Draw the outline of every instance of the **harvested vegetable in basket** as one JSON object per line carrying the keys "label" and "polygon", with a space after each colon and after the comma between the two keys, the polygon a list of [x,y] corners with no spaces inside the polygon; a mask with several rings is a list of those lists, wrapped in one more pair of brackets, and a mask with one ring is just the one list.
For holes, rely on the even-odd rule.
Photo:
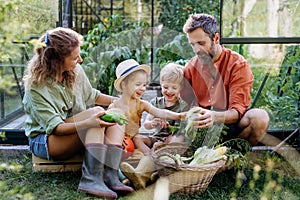
{"label": "harvested vegetable in basket", "polygon": [[[176,160],[179,165],[184,164],[191,160],[192,158],[193,157],[188,158],[180,156],[179,154],[175,154],[174,156]],[[168,162],[174,162],[174,161],[171,157],[167,156],[161,156],[160,159]]]}
{"label": "harvested vegetable in basket", "polygon": [[227,147],[220,147],[216,149],[207,148],[206,146],[202,146],[204,147],[199,147],[195,152],[193,158],[193,159],[189,164],[189,165],[202,164],[207,164],[215,162],[222,159],[226,160],[227,158],[226,154],[225,156],[226,148]]}
{"label": "harvested vegetable in basket", "polygon": [[[181,156],[178,154],[173,155],[179,165],[184,164],[195,165],[208,164],[221,160],[221,159],[226,160],[227,160],[227,156],[225,155],[227,148],[223,146],[224,147],[219,147],[214,149],[203,146],[204,147],[199,147],[195,152],[193,156],[189,157],[185,157]],[[174,162],[174,161],[171,157],[167,156],[161,156],[160,159],[161,159],[168,162]]]}
{"label": "harvested vegetable in basket", "polygon": [[[188,112],[186,116],[186,121],[181,121],[179,130],[174,134],[184,134],[186,139],[191,143],[186,153],[187,158],[193,157],[194,159],[191,163],[201,162],[206,163],[210,161],[209,159],[215,159],[222,158],[222,156],[226,156],[227,158],[226,165],[235,167],[240,168],[247,164],[246,158],[244,154],[252,150],[250,143],[244,139],[236,138],[232,139],[228,141],[224,142],[223,139],[229,129],[230,128],[223,124],[214,124],[212,127],[208,128],[199,129],[194,127],[194,119],[200,116],[201,107],[192,107]],[[221,147],[219,146],[226,147],[226,154],[219,157],[211,151],[211,155],[216,155],[211,158],[205,158],[206,154],[209,154],[210,150],[216,148]],[[203,148],[199,154],[199,152],[195,155],[197,151],[201,150],[198,148]]]}
{"label": "harvested vegetable in basket", "polygon": [[105,114],[100,117],[103,120],[107,122],[115,123],[119,123],[117,124],[122,125],[127,124],[128,120],[127,119],[123,114],[115,112],[106,112]]}

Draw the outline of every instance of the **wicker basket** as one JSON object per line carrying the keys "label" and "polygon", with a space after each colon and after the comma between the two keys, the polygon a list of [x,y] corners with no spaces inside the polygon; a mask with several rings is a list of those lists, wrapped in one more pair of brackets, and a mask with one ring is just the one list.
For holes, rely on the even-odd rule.
{"label": "wicker basket", "polygon": [[[169,189],[171,193],[178,192],[187,194],[191,194],[196,192],[199,193],[203,191],[207,188],[211,181],[213,177],[219,169],[225,165],[226,161],[222,160],[209,164],[197,165],[190,166],[186,164],[179,164],[175,158],[174,154],[184,155],[188,147],[187,143],[170,143],[172,144],[165,145],[155,146],[151,153],[153,159],[157,167],[158,172],[160,176],[168,176],[169,180]],[[165,160],[159,159],[163,156],[167,156],[171,158],[171,160]]]}

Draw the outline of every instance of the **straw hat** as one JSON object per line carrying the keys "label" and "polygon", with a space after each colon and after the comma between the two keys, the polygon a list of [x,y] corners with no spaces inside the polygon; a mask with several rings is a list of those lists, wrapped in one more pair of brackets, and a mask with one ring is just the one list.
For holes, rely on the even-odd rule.
{"label": "straw hat", "polygon": [[150,66],[142,64],[141,66],[137,61],[136,61],[133,59],[129,59],[122,62],[117,66],[116,71],[116,75],[117,79],[114,82],[114,86],[116,90],[120,92],[121,90],[121,86],[120,88],[121,83],[124,79],[125,78],[133,72],[137,71],[138,70],[144,70],[150,77],[151,70]]}

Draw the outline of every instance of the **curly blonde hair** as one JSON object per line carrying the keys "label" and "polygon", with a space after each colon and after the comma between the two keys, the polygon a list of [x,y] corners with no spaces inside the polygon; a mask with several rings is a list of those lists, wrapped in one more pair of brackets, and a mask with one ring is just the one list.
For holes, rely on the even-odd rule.
{"label": "curly blonde hair", "polygon": [[59,75],[63,74],[65,80],[68,87],[73,87],[76,75],[74,71],[68,71],[62,72],[62,67],[64,63],[65,58],[69,56],[74,50],[82,44],[82,36],[78,33],[68,28],[59,27],[54,29],[50,30],[45,34],[40,37],[34,51],[35,54],[29,62],[27,68],[27,73],[23,79],[29,88],[33,84],[41,87],[47,85],[52,85],[56,83],[58,79]]}

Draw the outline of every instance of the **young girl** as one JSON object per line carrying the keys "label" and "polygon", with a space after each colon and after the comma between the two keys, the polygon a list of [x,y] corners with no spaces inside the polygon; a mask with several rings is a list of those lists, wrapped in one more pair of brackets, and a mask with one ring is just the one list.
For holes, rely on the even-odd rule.
{"label": "young girl", "polygon": [[36,156],[50,160],[65,160],[85,150],[85,154],[82,166],[82,176],[78,188],[79,191],[101,197],[117,198],[117,192],[132,192],[133,188],[123,185],[119,180],[117,172],[121,159],[123,151],[122,144],[124,137],[124,133],[117,133],[110,131],[119,126],[114,123],[107,123],[99,118],[106,113],[102,107],[98,106],[87,109],[87,107],[95,104],[102,105],[109,105],[116,97],[106,95],[91,87],[90,83],[79,63],[83,62],[80,56],[80,47],[82,36],[70,29],[64,28],[55,28],[40,37],[39,42],[35,49],[35,54],[28,64],[28,71],[24,78],[25,84],[25,95],[23,101],[25,111],[28,117],[25,124],[25,132],[29,139],[29,146],[32,153]]}
{"label": "young girl", "polygon": [[[181,112],[188,111],[189,105],[185,101],[181,99],[180,95],[180,91],[183,85],[183,79],[184,81],[183,72],[183,66],[174,63],[170,63],[163,67],[160,73],[160,80],[162,97],[155,97],[149,102],[154,106],[161,109],[166,109],[170,110],[174,112]],[[179,126],[180,122],[179,120],[164,120],[160,118],[155,117],[149,113],[143,125],[147,129],[151,129],[156,128],[157,132],[152,135],[148,136],[142,135],[137,135],[133,138],[136,145],[145,155],[149,153],[154,143],[159,141],[167,143],[172,142],[180,142],[184,140],[184,136],[178,136],[172,135],[168,129],[169,125],[175,126]]]}

